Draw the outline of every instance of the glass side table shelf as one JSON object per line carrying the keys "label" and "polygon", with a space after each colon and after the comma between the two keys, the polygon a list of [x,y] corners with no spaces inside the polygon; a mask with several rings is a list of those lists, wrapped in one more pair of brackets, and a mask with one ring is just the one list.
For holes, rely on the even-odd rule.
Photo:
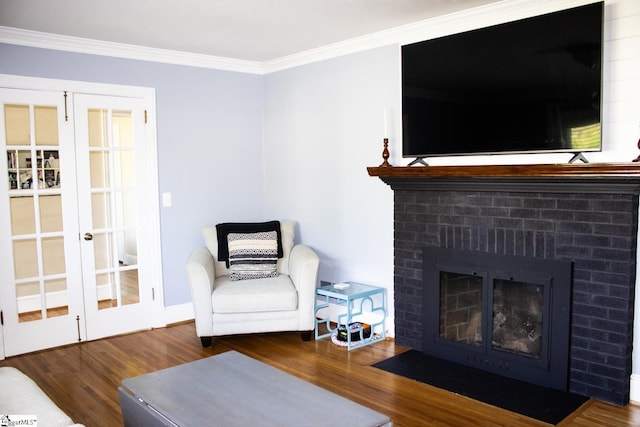
{"label": "glass side table shelf", "polygon": [[[316,288],[315,323],[315,339],[327,338],[339,333],[338,329],[342,326],[346,329],[346,347],[350,350],[384,340],[386,336],[385,326],[386,310],[385,288],[354,282],[342,282]],[[345,312],[338,315],[336,328],[332,328],[329,317],[318,318],[319,311],[330,306],[330,299],[335,299],[336,303],[346,308]],[[350,328],[350,324],[361,321],[365,308],[370,308],[366,315],[377,320],[369,324],[370,330],[366,331],[362,326]],[[319,334],[319,327],[323,323],[326,327],[327,333]],[[374,300],[379,300],[377,304]]]}

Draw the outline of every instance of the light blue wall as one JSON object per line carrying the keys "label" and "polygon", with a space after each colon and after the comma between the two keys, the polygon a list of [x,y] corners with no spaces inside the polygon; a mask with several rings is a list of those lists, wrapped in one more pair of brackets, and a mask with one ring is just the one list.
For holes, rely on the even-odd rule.
{"label": "light blue wall", "polygon": [[[379,165],[382,161],[385,109],[396,112],[392,115],[399,121],[400,101],[400,69],[398,45],[392,45],[310,64],[265,75],[265,212],[271,217],[290,217],[298,220],[300,240],[313,246],[321,258],[320,279],[333,282],[351,280],[387,287],[389,314],[388,327],[393,328],[393,194],[390,188],[377,178],[369,177],[366,167]],[[391,139],[391,150],[399,150],[395,132]]]}
{"label": "light blue wall", "polygon": [[0,73],[93,82],[151,87],[156,88],[159,192],[172,192],[173,207],[160,209],[163,275],[165,305],[169,306],[191,302],[185,268],[185,264],[192,250],[203,245],[199,226],[229,220],[252,220],[262,218],[263,183],[262,156],[263,122],[263,76],[141,61],[114,58],[0,44]]}

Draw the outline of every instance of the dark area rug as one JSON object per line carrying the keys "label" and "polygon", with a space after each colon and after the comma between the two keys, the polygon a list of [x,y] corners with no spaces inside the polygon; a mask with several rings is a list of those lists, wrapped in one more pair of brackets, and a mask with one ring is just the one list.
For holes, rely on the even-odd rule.
{"label": "dark area rug", "polygon": [[587,401],[587,397],[534,385],[429,356],[415,350],[411,350],[373,365],[374,367],[440,388],[551,424],[556,425]]}

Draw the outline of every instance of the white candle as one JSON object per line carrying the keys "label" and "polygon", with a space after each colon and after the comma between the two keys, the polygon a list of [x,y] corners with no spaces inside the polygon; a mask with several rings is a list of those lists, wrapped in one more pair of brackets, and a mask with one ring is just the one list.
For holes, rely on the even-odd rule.
{"label": "white candle", "polygon": [[389,113],[387,108],[384,108],[383,112],[384,118],[384,134],[383,138],[388,138],[389,136],[389,128],[388,117]]}

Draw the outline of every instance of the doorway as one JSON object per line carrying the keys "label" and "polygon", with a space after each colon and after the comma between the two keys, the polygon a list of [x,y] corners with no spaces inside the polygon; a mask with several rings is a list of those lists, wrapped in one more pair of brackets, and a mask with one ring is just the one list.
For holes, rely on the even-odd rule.
{"label": "doorway", "polygon": [[0,89],[2,108],[0,122],[2,151],[7,159],[0,168],[0,176],[6,177],[8,183],[0,189],[0,221],[3,268],[1,273],[0,306],[2,310],[4,355],[8,356],[162,325],[161,285],[159,267],[157,179],[155,159],[155,133],[148,119],[153,96],[127,95],[127,88],[109,86],[79,91]]}

